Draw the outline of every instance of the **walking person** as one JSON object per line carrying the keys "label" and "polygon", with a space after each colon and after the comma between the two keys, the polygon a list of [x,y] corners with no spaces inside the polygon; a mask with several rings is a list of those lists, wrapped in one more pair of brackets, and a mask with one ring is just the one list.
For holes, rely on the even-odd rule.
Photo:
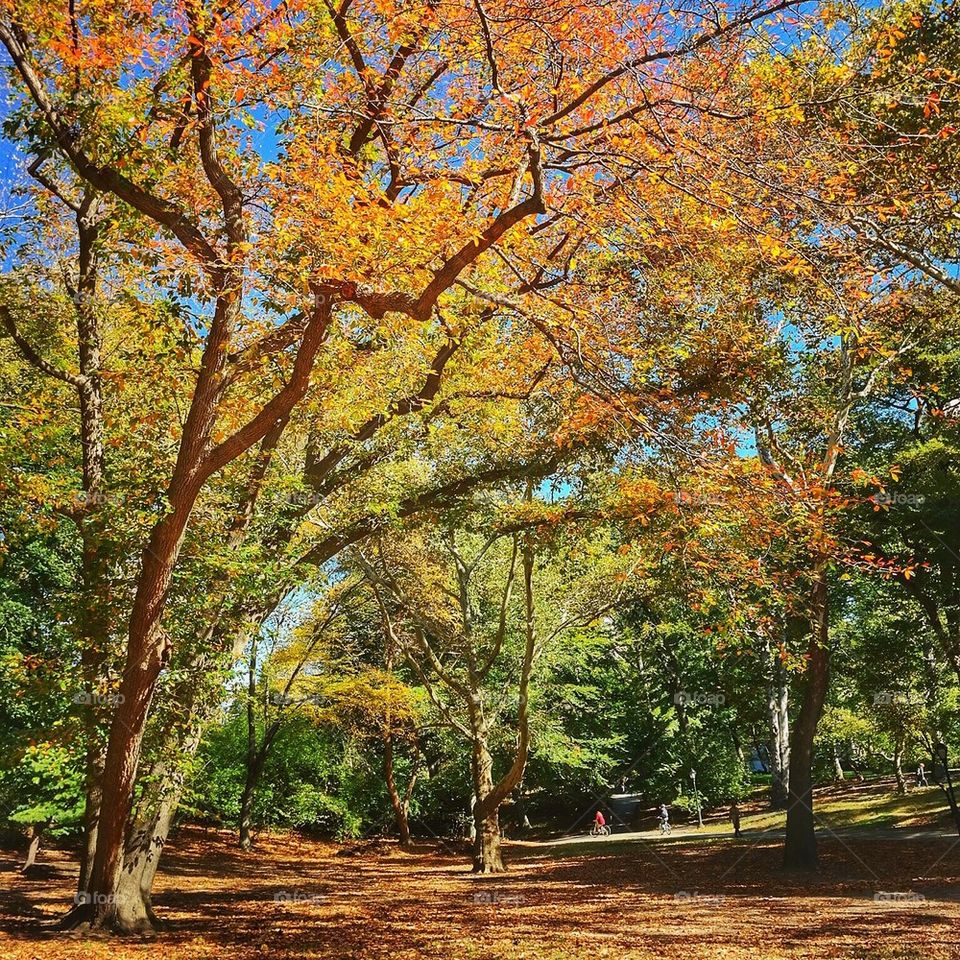
{"label": "walking person", "polygon": [[926,775],[924,763],[921,761],[918,766],[916,775],[917,779],[917,786],[929,786]]}
{"label": "walking person", "polygon": [[729,817],[734,829],[736,839],[742,836],[740,824],[741,824],[741,816],[737,801],[734,801],[730,808]]}

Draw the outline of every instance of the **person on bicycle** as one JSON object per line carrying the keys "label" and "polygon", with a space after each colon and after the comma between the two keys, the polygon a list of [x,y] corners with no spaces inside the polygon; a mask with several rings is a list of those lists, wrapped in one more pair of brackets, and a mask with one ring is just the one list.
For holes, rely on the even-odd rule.
{"label": "person on bicycle", "polygon": [[604,817],[601,811],[597,809],[595,816],[594,823],[594,827],[597,832],[601,832],[606,822]]}
{"label": "person on bicycle", "polygon": [[658,809],[658,819],[661,830],[669,829],[669,812],[666,803],[661,803]]}

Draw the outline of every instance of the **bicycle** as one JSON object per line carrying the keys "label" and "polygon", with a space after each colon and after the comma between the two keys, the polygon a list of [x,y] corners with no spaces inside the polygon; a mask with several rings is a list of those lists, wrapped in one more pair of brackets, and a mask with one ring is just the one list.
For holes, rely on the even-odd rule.
{"label": "bicycle", "polygon": [[669,835],[672,831],[672,826],[668,820],[661,819],[659,822],[659,830],[662,835]]}
{"label": "bicycle", "polygon": [[590,829],[590,836],[594,837],[601,836],[610,836],[610,827],[605,824],[600,825],[594,822]]}

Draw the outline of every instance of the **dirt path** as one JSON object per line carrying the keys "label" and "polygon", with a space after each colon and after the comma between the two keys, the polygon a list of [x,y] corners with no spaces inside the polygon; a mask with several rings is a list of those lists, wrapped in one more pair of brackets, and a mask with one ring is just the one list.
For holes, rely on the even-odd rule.
{"label": "dirt path", "polygon": [[960,958],[960,844],[937,838],[893,842],[869,837],[827,838],[822,842],[823,872],[812,883],[779,873],[779,845],[773,840],[673,844],[584,842],[584,846],[548,847],[510,845],[511,871],[500,878],[475,878],[463,858],[432,846],[404,855],[390,844],[345,855],[343,849],[293,837],[263,838],[255,853],[246,856],[231,845],[232,837],[187,829],[170,845],[158,883],[156,907],[169,926],[156,940],[95,941],[72,939],[45,929],[70,898],[75,867],[65,854],[50,853],[44,877],[20,878],[9,855],[0,864],[0,959],[49,960],[56,958],[198,958],[306,957],[363,960],[412,960],[417,957],[453,960],[585,960],[606,957],[630,960],[750,958]]}

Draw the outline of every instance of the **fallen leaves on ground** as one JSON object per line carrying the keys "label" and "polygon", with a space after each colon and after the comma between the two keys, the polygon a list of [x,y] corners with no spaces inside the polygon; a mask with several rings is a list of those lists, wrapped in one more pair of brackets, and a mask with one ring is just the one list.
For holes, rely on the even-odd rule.
{"label": "fallen leaves on ground", "polygon": [[154,904],[167,926],[154,938],[83,937],[55,932],[50,927],[71,900],[77,865],[68,852],[50,850],[38,876],[21,877],[11,850],[0,861],[0,959],[9,960],[204,960],[211,958],[297,957],[344,960],[592,960],[596,958],[684,960],[775,960],[814,957],[874,960],[943,960],[960,957],[960,842],[951,839],[827,838],[821,842],[822,869],[817,877],[789,876],[780,871],[780,843],[762,836],[741,840],[594,842],[552,845],[529,843],[508,845],[509,873],[475,878],[461,852],[436,842],[405,853],[386,843],[345,848],[292,835],[262,837],[249,855],[234,846],[231,834],[187,828],[170,841],[156,886]]}

